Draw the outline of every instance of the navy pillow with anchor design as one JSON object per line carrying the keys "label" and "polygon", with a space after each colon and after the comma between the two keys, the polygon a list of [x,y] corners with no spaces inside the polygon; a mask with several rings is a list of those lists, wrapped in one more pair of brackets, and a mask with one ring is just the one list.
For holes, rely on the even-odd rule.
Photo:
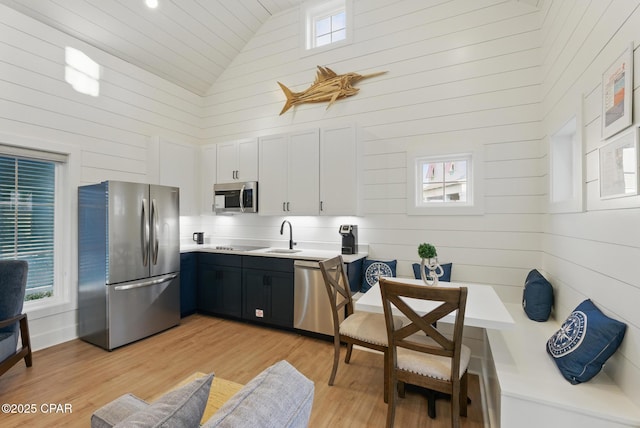
{"label": "navy pillow with anchor design", "polygon": [[547,351],[551,356],[565,379],[574,384],[585,382],[591,379],[599,372],[606,361],[618,348],[623,340],[626,329],[626,324],[608,317],[601,312],[591,300],[585,300],[574,310],[564,322],[561,327],[547,342]]}
{"label": "navy pillow with anchor design", "polygon": [[397,262],[396,260],[386,261],[372,260],[368,259],[363,262],[363,275],[361,287],[361,292],[366,292],[377,282],[379,277],[396,277],[396,268]]}

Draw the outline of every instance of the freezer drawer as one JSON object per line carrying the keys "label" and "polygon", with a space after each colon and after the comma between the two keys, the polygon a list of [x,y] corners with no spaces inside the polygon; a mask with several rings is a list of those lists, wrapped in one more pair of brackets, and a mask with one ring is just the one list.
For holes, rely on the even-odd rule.
{"label": "freezer drawer", "polygon": [[124,283],[107,286],[108,300],[107,334],[108,342],[104,347],[110,350],[154,334],[179,324],[180,320],[180,278],[179,273],[158,276],[142,281]]}

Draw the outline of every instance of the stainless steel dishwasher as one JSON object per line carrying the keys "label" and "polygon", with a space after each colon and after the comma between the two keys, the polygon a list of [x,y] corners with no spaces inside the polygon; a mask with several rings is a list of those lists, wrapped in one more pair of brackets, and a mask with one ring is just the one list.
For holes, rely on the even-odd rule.
{"label": "stainless steel dishwasher", "polygon": [[[326,288],[318,262],[312,261],[295,260],[294,265],[294,328],[317,333],[333,336],[333,325],[332,312]],[[343,313],[339,318],[340,323],[344,318]]]}

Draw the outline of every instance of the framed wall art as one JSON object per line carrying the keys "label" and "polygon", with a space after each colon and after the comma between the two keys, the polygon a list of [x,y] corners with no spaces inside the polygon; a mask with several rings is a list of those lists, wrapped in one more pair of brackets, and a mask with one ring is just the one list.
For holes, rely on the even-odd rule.
{"label": "framed wall art", "polygon": [[605,139],[617,133],[631,125],[632,121],[633,77],[633,41],[629,46],[602,75],[602,138]]}
{"label": "framed wall art", "polygon": [[634,126],[633,128],[614,137],[599,149],[599,169],[600,195],[601,199],[606,199],[638,195],[638,144],[640,128]]}

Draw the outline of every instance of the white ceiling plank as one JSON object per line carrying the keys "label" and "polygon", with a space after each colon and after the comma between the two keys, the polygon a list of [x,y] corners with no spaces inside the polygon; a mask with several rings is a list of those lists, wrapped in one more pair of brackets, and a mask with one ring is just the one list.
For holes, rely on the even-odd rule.
{"label": "white ceiling plank", "polygon": [[[111,41],[109,45],[119,51],[126,51],[132,45],[143,51],[158,58],[159,62],[169,62],[184,73],[190,74],[205,82],[210,81],[210,74],[208,70],[215,66],[208,58],[200,57],[193,58],[195,51],[165,31],[159,29],[145,28],[145,20],[137,19],[135,23],[128,19],[131,15],[128,10],[119,10],[116,2],[95,2],[91,0],[63,0],[58,3],[83,16],[92,17],[93,23],[101,28],[105,34],[111,34]],[[109,9],[103,9],[104,4],[109,4]]]}
{"label": "white ceiling plank", "polygon": [[166,14],[166,20],[179,22],[183,27],[195,32],[201,37],[232,59],[245,43],[244,39],[231,32],[228,27],[228,23],[223,22],[217,15],[206,8],[197,0],[177,0],[173,1],[169,1],[163,6],[163,10]]}
{"label": "white ceiling plank", "polygon": [[101,11],[94,8],[84,0],[65,0],[60,2],[51,2],[67,10],[69,16],[75,16],[74,27],[82,35],[81,39],[92,38],[96,40],[93,44],[104,50],[113,52],[117,56],[129,62],[142,61],[150,67],[156,75],[172,76],[181,82],[181,86],[186,85],[205,90],[210,79],[205,69],[198,65],[185,61],[178,55],[152,38],[131,29]]}
{"label": "white ceiling plank", "polygon": [[140,2],[132,2],[128,0],[121,0],[109,2],[102,0],[88,0],[98,7],[107,4],[114,4],[110,9],[123,19],[130,27],[137,27],[145,33],[154,37],[161,32],[164,37],[162,43],[172,46],[173,50],[179,49],[183,51],[189,51],[192,56],[201,55],[200,61],[207,67],[211,66],[225,68],[237,53],[226,43],[213,44],[209,40],[216,35],[203,27],[194,26],[190,20],[179,20],[180,17],[168,18],[166,10],[156,11],[150,10]]}

